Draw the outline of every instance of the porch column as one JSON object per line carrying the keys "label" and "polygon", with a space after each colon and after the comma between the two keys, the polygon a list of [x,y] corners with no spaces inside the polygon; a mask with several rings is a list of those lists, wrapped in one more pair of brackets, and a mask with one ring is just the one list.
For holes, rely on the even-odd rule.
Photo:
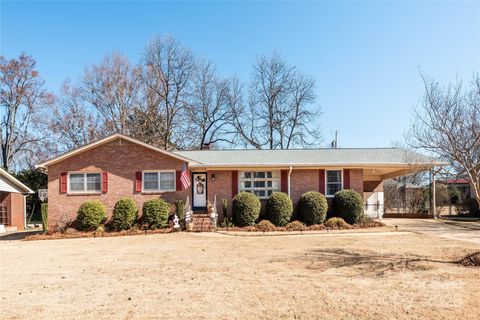
{"label": "porch column", "polygon": [[435,172],[433,167],[430,171],[430,175],[432,180],[430,186],[431,189],[430,194],[431,194],[430,201],[430,207],[431,213],[433,218],[436,219],[436,191]]}

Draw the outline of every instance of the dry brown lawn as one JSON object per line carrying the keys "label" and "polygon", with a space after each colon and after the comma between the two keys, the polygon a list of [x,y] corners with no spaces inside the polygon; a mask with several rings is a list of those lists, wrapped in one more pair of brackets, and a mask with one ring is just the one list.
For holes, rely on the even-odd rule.
{"label": "dry brown lawn", "polygon": [[466,254],[480,249],[479,245],[415,234],[358,234],[245,237],[228,236],[211,233],[193,234],[182,233],[124,237],[34,241],[0,241],[0,297],[1,319],[92,319],[96,318],[135,319],[356,319],[480,319],[480,269],[463,267],[450,261],[458,260]]}

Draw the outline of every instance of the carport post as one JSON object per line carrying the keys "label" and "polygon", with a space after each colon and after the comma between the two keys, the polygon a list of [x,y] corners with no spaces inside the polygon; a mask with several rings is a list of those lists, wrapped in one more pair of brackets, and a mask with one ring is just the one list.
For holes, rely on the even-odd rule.
{"label": "carport post", "polygon": [[430,194],[431,194],[430,201],[430,207],[431,213],[433,218],[436,219],[436,196],[435,177],[435,172],[433,167],[430,171],[431,180],[430,189],[431,187]]}

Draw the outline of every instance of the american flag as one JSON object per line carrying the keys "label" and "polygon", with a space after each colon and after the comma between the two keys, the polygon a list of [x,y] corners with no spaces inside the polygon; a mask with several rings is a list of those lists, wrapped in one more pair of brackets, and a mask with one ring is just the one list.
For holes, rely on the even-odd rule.
{"label": "american flag", "polygon": [[182,164],[181,177],[180,179],[182,184],[182,189],[185,189],[189,187],[191,182],[190,181],[190,177],[187,166],[186,162],[185,162]]}

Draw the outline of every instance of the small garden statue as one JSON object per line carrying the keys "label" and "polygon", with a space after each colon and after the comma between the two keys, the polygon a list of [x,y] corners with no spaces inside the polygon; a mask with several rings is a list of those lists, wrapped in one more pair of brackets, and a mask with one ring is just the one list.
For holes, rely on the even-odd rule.
{"label": "small garden statue", "polygon": [[180,220],[176,214],[175,213],[173,220],[172,219],[173,223],[173,227],[176,231],[177,230],[180,228],[179,220]]}

